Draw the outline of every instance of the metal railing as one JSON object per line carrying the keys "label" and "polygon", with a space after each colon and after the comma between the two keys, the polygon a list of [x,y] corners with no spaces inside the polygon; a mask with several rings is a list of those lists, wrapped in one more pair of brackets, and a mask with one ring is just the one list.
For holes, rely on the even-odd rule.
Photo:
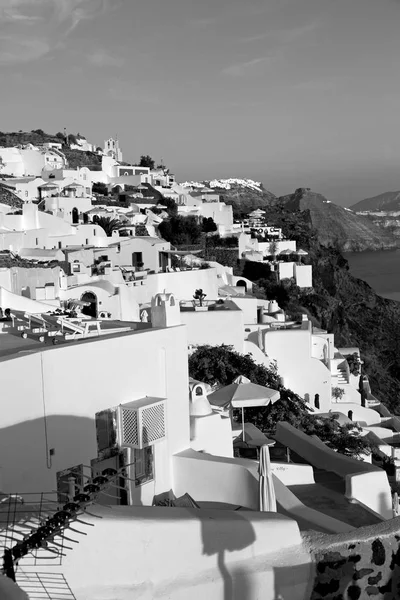
{"label": "metal railing", "polygon": [[66,550],[72,550],[73,546],[66,545],[66,542],[74,544],[80,541],[65,535],[70,533],[78,535],[87,535],[80,526],[95,526],[81,519],[86,514],[96,518],[102,517],[89,512],[87,508],[97,503],[100,495],[115,498],[115,493],[110,493],[114,489],[126,492],[126,488],[120,485],[121,479],[124,484],[128,481],[132,481],[127,475],[127,470],[132,464],[128,464],[118,470],[106,468],[102,474],[94,477],[82,475],[87,480],[78,493],[59,493],[55,492],[35,494],[15,494],[4,496],[0,504],[0,538],[3,549],[3,574],[16,581],[16,567],[21,559],[24,559],[24,566],[42,564],[61,564]]}

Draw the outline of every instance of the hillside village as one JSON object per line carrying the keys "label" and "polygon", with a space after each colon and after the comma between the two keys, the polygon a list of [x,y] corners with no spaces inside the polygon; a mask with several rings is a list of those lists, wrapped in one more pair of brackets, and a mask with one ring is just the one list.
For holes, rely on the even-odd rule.
{"label": "hillside village", "polygon": [[[5,598],[59,597],[82,599],[91,598],[222,598],[298,600],[332,598],[397,597],[399,538],[398,537],[400,462],[400,419],[365,370],[365,347],[343,344],[332,328],[317,324],[310,307],[316,291],[316,268],[307,238],[272,217],[277,206],[254,209],[239,217],[223,194],[244,187],[264,194],[261,183],[243,179],[182,182],[165,166],[144,155],[136,164],[127,163],[117,139],[109,138],[101,148],[80,136],[47,136],[39,129],[30,140],[13,134],[0,134],[0,367],[4,409],[0,426],[0,534]],[[299,209],[310,192],[298,189],[287,204],[288,213]]]}

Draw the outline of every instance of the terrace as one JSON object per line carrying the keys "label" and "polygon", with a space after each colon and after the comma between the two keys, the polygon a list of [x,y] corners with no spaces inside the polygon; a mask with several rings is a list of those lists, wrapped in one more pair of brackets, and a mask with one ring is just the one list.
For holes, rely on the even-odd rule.
{"label": "terrace", "polygon": [[97,339],[107,336],[118,335],[140,331],[151,328],[151,324],[139,322],[128,322],[111,320],[100,320],[83,317],[72,317],[65,313],[60,315],[61,311],[52,313],[34,314],[24,313],[20,311],[12,311],[10,317],[0,320],[0,360],[12,356],[40,351],[52,347],[77,342]]}

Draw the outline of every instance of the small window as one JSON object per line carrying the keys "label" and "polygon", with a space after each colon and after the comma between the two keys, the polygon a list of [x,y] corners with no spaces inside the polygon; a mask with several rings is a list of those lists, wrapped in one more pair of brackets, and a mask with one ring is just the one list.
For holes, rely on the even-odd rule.
{"label": "small window", "polygon": [[25,191],[25,197],[28,197],[29,194],[28,191]]}
{"label": "small window", "polygon": [[202,396],[203,394],[203,390],[201,386],[197,386],[195,389],[195,395],[198,396]]}
{"label": "small window", "polygon": [[58,244],[58,248],[61,249],[62,247],[62,242],[59,241]]}
{"label": "small window", "polygon": [[85,244],[88,245],[89,243],[89,239],[86,239]]}
{"label": "small window", "polygon": [[153,472],[153,451],[152,446],[141,449],[134,449],[135,481],[135,485],[138,486],[142,485],[154,479]]}
{"label": "small window", "polygon": [[78,263],[75,263],[72,265],[72,269],[73,273],[80,273],[80,266],[79,261]]}
{"label": "small window", "polygon": [[96,413],[95,418],[96,431],[98,451],[99,453],[104,450],[110,449],[114,447],[116,442],[116,438],[114,424],[113,414],[111,410],[107,410]]}
{"label": "small window", "polygon": [[96,229],[94,229],[93,232],[93,236],[96,236]]}
{"label": "small window", "polygon": [[39,243],[39,239],[37,238],[36,238],[36,245],[37,247]]}

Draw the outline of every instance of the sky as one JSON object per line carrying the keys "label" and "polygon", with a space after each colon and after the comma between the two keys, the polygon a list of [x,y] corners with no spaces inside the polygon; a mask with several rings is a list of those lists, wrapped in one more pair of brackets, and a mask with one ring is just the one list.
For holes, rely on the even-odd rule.
{"label": "sky", "polygon": [[400,116],[400,0],[0,0],[0,131],[43,129],[51,134],[64,130],[82,134],[97,145],[117,134],[126,161],[137,161],[142,154],[150,154],[158,163],[161,157],[179,181],[234,177],[255,179],[277,195],[287,194],[299,187],[308,187],[345,206],[382,192],[400,189]]}

